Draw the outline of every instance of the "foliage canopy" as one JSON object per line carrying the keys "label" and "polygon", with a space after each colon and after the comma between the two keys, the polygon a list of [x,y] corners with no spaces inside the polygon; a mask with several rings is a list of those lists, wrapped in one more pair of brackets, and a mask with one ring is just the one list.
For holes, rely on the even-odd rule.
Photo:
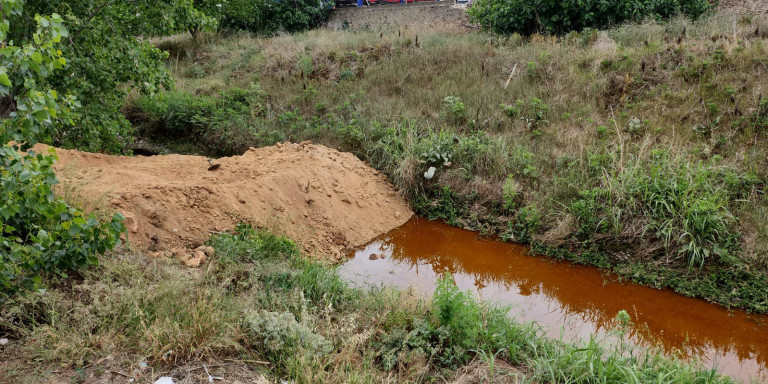
{"label": "foliage canopy", "polygon": [[602,28],[628,21],[638,21],[649,18],[665,19],[682,14],[692,18],[698,18],[711,8],[710,0],[478,0],[469,10],[470,18],[488,30],[498,33],[507,34],[517,33],[526,35],[538,32],[543,33],[562,34],[571,31],[580,31],[587,28]]}
{"label": "foliage canopy", "polygon": [[[66,24],[69,30],[57,46],[60,56],[68,58],[66,62],[55,63],[57,71],[36,81],[61,95],[70,94],[80,102],[79,108],[72,110],[66,121],[56,121],[43,131],[33,132],[36,140],[60,146],[94,151],[101,150],[116,152],[122,150],[131,138],[131,127],[121,111],[125,97],[132,90],[146,95],[172,85],[163,64],[166,54],[137,36],[158,36],[187,30],[195,31],[202,25],[210,24],[210,19],[194,7],[192,0],[141,0],[126,2],[79,0],[30,0],[17,10],[17,16],[8,21],[8,40],[20,46],[32,42],[38,25],[35,15],[55,14],[59,25]],[[8,91],[12,97],[23,91],[23,82],[15,81]],[[21,3],[17,0],[9,1],[3,4]]]}
{"label": "foliage canopy", "polygon": [[94,215],[88,216],[53,195],[53,186],[58,183],[52,168],[55,158],[54,152],[47,155],[25,152],[57,124],[70,125],[78,116],[76,110],[80,104],[73,95],[57,91],[48,81],[54,73],[63,71],[67,63],[60,48],[64,39],[71,37],[60,15],[54,13],[48,17],[34,15],[35,28],[28,34],[28,39],[13,40],[9,34],[14,21],[28,17],[22,0],[1,0],[0,40],[3,47],[0,51],[0,96],[6,106],[6,115],[0,126],[0,140],[3,144],[0,154],[0,197],[3,203],[0,213],[0,295],[24,287],[33,287],[38,283],[42,272],[63,273],[67,270],[97,263],[96,255],[114,247],[123,229],[122,218],[118,213],[107,223],[101,223]]}

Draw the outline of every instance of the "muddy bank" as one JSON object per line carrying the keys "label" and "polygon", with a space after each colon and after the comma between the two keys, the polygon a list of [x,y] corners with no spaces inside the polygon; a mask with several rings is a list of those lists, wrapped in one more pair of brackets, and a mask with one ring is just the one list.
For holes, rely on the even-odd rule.
{"label": "muddy bank", "polygon": [[87,200],[102,201],[105,208],[119,210],[126,218],[128,243],[147,252],[168,250],[178,247],[192,248],[201,244],[213,233],[231,229],[241,221],[264,227],[276,228],[297,241],[308,254],[339,260],[347,248],[358,246],[406,222],[413,215],[407,203],[402,199],[383,175],[368,166],[353,155],[310,143],[280,145],[249,150],[244,155],[218,159],[211,163],[205,157],[180,155],[123,157],[58,149],[57,174],[64,184],[79,189]]}

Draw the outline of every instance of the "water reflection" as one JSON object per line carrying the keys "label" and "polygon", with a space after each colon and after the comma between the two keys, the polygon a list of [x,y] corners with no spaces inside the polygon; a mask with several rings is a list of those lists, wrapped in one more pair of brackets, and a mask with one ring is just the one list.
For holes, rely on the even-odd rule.
{"label": "water reflection", "polygon": [[[525,247],[486,239],[478,239],[475,233],[455,228],[442,223],[416,218],[354,253],[354,258],[339,269],[345,278],[363,284],[383,284],[415,288],[430,293],[437,278],[450,271],[461,288],[474,291],[479,297],[512,305],[511,316],[524,321],[538,321],[553,337],[582,338],[601,333],[614,326],[615,314],[623,309],[628,311],[637,325],[632,336],[635,342],[661,345],[668,351],[690,356],[698,356],[722,372],[744,380],[768,380],[768,328],[765,316],[751,316],[739,311],[730,312],[718,306],[663,290],[615,282],[612,276],[604,276],[594,268],[573,265],[527,255]],[[384,259],[370,260],[372,254],[384,254]]]}

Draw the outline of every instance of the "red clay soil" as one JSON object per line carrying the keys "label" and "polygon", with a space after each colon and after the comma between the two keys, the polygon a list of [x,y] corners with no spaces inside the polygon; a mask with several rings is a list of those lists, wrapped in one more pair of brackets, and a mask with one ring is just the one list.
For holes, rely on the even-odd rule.
{"label": "red clay soil", "polygon": [[362,245],[374,238],[405,223],[413,214],[405,200],[399,195],[385,177],[351,154],[308,143],[284,144],[258,149],[252,148],[243,155],[213,160],[219,167],[212,171],[206,157],[178,155],[123,157],[58,149],[57,174],[65,185],[76,186],[85,198],[92,201],[102,200],[107,209],[117,210],[125,216],[129,245],[147,252],[167,251],[181,247],[189,249],[199,246],[214,233],[232,229],[238,222],[248,222],[260,227],[276,228],[297,241],[308,254],[339,261],[345,254],[346,248]]}

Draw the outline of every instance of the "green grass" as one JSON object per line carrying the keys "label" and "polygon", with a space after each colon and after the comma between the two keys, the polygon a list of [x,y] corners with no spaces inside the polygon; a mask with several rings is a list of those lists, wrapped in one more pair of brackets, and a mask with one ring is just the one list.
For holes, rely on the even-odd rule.
{"label": "green grass", "polygon": [[[621,272],[643,260],[677,277],[665,283],[683,293],[758,312],[768,310],[768,291],[734,297],[676,283],[692,277],[725,292],[734,291],[734,279],[713,278],[748,269],[748,280],[756,284],[768,278],[768,237],[764,225],[768,205],[764,197],[768,152],[768,96],[761,95],[768,82],[768,35],[756,33],[766,18],[719,14],[694,22],[679,18],[666,23],[627,24],[607,31],[587,31],[558,37],[535,35],[528,38],[426,29],[416,32],[387,30],[315,31],[264,39],[247,35],[209,36],[195,43],[180,36],[157,42],[173,53],[168,65],[176,79],[177,89],[158,98],[133,99],[128,111],[141,134],[169,147],[191,141],[202,154],[227,155],[242,153],[247,147],[270,145],[280,141],[311,140],[353,153],[385,173],[410,200],[416,213],[515,240],[576,250],[576,260],[601,260],[601,265]],[[597,249],[602,257],[577,256]],[[634,250],[627,265],[626,249]],[[434,177],[424,177],[434,167]]]}
{"label": "green grass", "polygon": [[[515,366],[518,370],[498,374],[515,375],[523,383],[730,383],[728,379],[698,365],[623,344],[607,345],[593,339],[582,345],[547,339],[535,324],[518,324],[506,316],[507,310],[458,290],[449,276],[441,280],[433,298],[423,298],[407,292],[387,288],[355,289],[343,282],[333,268],[302,259],[291,240],[241,225],[235,233],[216,235],[210,240],[217,254],[200,270],[191,270],[172,260],[148,260],[139,255],[115,255],[103,258],[101,265],[59,284],[52,283],[46,293],[23,293],[0,305],[0,335],[12,338],[16,358],[24,363],[15,371],[0,372],[0,379],[23,383],[31,364],[71,369],[84,378],[110,368],[130,372],[136,361],[146,361],[158,375],[190,361],[236,361],[247,369],[259,372],[271,380],[304,383],[442,382],[475,358],[490,366],[502,360]],[[628,324],[617,321],[617,333],[624,332]]]}

